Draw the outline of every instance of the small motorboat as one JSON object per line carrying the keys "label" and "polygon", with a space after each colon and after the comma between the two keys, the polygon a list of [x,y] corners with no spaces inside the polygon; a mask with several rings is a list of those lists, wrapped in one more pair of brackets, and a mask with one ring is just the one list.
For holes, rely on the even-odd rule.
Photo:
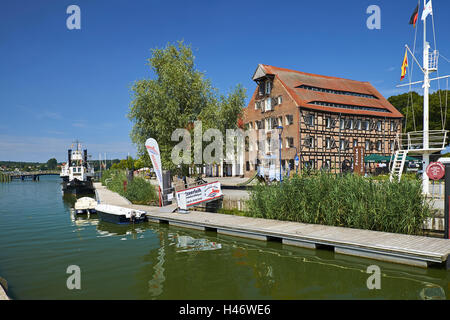
{"label": "small motorboat", "polygon": [[98,214],[99,219],[103,221],[118,224],[122,224],[139,223],[143,222],[147,220],[146,211],[127,208],[112,205],[102,204],[98,204],[95,208]]}
{"label": "small motorboat", "polygon": [[95,199],[88,197],[82,197],[76,201],[74,208],[75,210],[75,214],[85,214],[94,213],[96,212],[95,207],[97,206],[97,202]]}

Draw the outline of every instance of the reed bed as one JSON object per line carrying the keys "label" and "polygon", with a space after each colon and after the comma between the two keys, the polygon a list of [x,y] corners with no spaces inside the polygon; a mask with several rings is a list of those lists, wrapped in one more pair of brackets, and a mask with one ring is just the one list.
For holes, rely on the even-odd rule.
{"label": "reed bed", "polygon": [[148,182],[144,179],[139,177],[135,177],[130,183],[127,182],[126,190],[124,190],[123,182],[127,180],[126,172],[123,170],[117,170],[111,169],[102,172],[102,176],[101,180],[102,184],[110,190],[118,193],[127,199],[134,204],[157,204],[158,200],[158,196],[155,189],[153,185]]}
{"label": "reed bed", "polygon": [[425,219],[431,216],[432,210],[422,195],[420,182],[406,179],[400,182],[376,181],[355,175],[350,174],[341,176],[324,173],[318,173],[314,175],[296,176],[279,183],[269,185],[259,184],[253,188],[250,195],[248,216],[316,224],[407,234],[423,234],[422,226]]}

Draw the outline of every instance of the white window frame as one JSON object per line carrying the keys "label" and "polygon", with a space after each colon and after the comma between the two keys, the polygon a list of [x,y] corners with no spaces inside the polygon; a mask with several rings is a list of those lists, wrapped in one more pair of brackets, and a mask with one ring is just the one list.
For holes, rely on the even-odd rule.
{"label": "white window frame", "polygon": [[265,85],[265,94],[268,95],[271,93],[272,85],[270,80],[266,80]]}

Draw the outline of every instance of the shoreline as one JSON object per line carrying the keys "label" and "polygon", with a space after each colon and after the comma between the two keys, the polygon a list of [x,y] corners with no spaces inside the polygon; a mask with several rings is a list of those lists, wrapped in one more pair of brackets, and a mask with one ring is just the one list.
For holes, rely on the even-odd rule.
{"label": "shoreline", "polygon": [[124,198],[118,194],[109,190],[100,183],[94,183],[98,203],[112,204],[146,211],[150,222],[167,224],[204,231],[214,231],[218,233],[264,241],[275,241],[280,242],[284,245],[296,246],[311,249],[326,249],[334,251],[335,253],[420,267],[424,268],[438,266],[450,269],[450,240],[366,230],[274,220],[196,211],[191,211],[187,214],[174,213],[176,205],[161,207],[128,204],[124,202]]}

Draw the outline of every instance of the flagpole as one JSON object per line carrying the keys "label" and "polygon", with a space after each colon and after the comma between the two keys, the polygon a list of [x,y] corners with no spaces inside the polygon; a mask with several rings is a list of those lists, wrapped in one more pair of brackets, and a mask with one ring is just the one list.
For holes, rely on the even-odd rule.
{"label": "flagpole", "polygon": [[[426,20],[427,16],[425,16],[423,20],[424,29],[423,40],[424,45],[423,52],[423,59],[424,81],[423,87],[424,91],[423,114],[423,149],[426,151],[423,155],[422,191],[426,196],[429,192],[429,178],[426,173],[426,169],[429,164],[429,159],[430,157],[428,152],[429,146],[429,89],[430,85],[429,76],[429,45],[426,39]],[[424,0],[424,10],[426,5]]]}

